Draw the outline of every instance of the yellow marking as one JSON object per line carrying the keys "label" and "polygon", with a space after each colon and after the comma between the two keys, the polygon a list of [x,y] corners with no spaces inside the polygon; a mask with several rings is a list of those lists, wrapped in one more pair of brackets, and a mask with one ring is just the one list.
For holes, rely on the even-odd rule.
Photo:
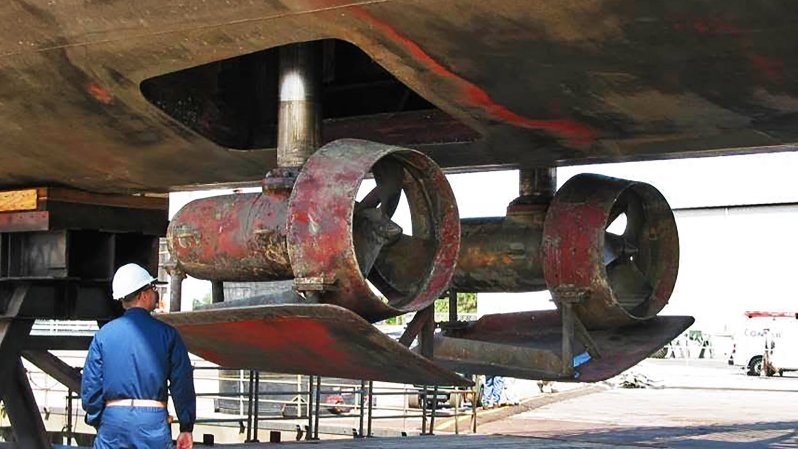
{"label": "yellow marking", "polygon": [[21,190],[0,192],[0,212],[33,210],[37,209],[38,194],[36,189],[30,189],[26,190]]}

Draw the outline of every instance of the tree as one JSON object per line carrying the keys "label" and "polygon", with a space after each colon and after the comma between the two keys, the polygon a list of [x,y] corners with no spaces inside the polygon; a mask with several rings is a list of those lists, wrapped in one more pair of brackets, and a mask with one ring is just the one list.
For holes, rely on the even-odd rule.
{"label": "tree", "polygon": [[[457,292],[457,306],[458,314],[476,314],[477,310],[477,293],[471,293]],[[449,301],[448,296],[436,300],[434,304],[434,310],[440,321],[440,314],[448,314],[449,306]],[[391,325],[403,325],[406,321],[406,315],[399,315],[399,316],[386,319],[380,324]]]}
{"label": "tree", "polygon": [[[459,314],[475,314],[477,311],[477,293],[457,292],[457,310]],[[449,309],[449,299],[448,296],[435,301],[435,312],[442,313],[448,313]]]}
{"label": "tree", "polygon": [[211,304],[212,300],[211,292],[207,292],[204,296],[200,298],[196,298],[196,296],[192,301],[192,310],[196,310],[199,306],[210,304]]}

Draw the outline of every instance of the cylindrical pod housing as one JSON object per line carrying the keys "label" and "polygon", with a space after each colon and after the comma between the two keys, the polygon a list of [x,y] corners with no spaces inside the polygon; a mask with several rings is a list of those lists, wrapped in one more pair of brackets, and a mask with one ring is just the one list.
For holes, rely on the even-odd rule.
{"label": "cylindrical pod housing", "polygon": [[168,228],[167,237],[169,251],[185,272],[197,278],[224,281],[269,281],[291,279],[293,275],[286,245],[286,214],[290,190],[276,189],[262,192],[227,195],[205,198],[190,202],[175,215]]}
{"label": "cylindrical pod housing", "polygon": [[461,219],[461,246],[458,261],[452,282],[452,289],[463,292],[518,292],[539,291],[547,288],[544,280],[541,253],[541,246],[545,209],[541,208],[533,212],[510,214],[505,217],[492,217]]}

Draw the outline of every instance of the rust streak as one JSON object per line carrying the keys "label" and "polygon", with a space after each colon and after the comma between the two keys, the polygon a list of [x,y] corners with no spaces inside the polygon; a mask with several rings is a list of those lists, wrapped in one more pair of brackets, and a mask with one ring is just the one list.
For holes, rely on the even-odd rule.
{"label": "rust streak", "polygon": [[376,29],[381,31],[387,38],[401,46],[418,61],[434,73],[455,82],[462,95],[471,104],[480,108],[495,119],[513,124],[517,126],[544,131],[563,139],[571,144],[580,146],[590,144],[599,136],[595,129],[577,122],[569,120],[542,120],[525,117],[496,102],[483,89],[453,72],[434,59],[415,42],[397,31],[390,25],[376,18],[367,11],[361,7],[354,7],[350,10],[357,16],[366,21]]}
{"label": "rust streak", "polygon": [[93,83],[87,86],[87,92],[100,103],[107,105],[111,104],[113,102],[114,98],[110,92],[97,84]]}

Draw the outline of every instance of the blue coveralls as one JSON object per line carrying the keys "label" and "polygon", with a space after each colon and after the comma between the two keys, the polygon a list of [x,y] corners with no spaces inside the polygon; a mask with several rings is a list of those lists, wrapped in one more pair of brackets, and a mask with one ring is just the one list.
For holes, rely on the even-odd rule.
{"label": "blue coveralls", "polygon": [[102,327],[95,335],[90,346],[82,375],[81,396],[83,407],[86,411],[86,422],[99,430],[93,448],[98,449],[123,449],[127,448],[144,449],[160,449],[172,447],[171,431],[167,423],[167,412],[166,408],[150,407],[116,406],[106,407],[106,402],[118,399],[146,399],[167,402],[167,381],[176,409],[181,432],[192,432],[196,416],[196,403],[192,369],[184,342],[177,331],[172,327],[154,318],[144,308],[130,308],[125,314]]}

